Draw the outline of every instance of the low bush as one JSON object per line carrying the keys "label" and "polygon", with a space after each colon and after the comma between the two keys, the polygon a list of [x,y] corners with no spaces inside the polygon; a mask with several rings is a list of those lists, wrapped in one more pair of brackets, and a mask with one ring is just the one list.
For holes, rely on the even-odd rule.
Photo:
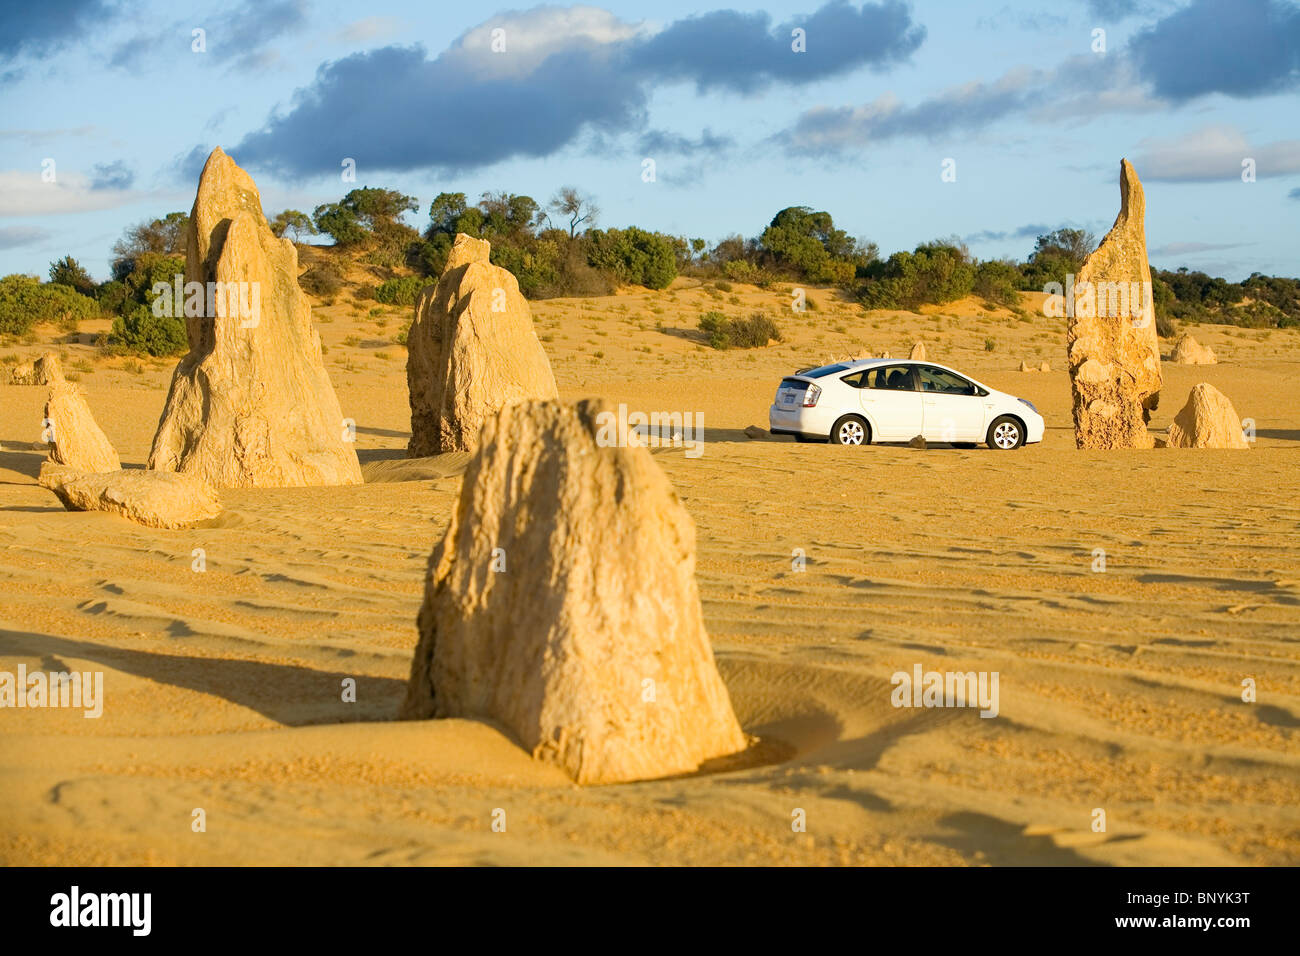
{"label": "low bush", "polygon": [[189,347],[183,319],[167,315],[157,316],[149,306],[141,305],[125,316],[115,316],[109,345],[125,351],[154,356],[169,356],[183,353]]}
{"label": "low bush", "polygon": [[100,315],[100,305],[93,299],[80,294],[69,286],[53,283],[43,283],[31,276],[15,274],[0,279],[0,333],[20,335],[28,333],[36,324],[56,322],[67,331],[75,330],[78,321]]}
{"label": "low bush", "polygon": [[760,312],[753,313],[748,319],[728,319],[722,312],[712,311],[701,316],[697,327],[707,335],[711,347],[721,350],[733,348],[754,348],[766,346],[769,340],[781,340],[780,330],[770,317]]}
{"label": "low bush", "polygon": [[375,291],[375,299],[382,303],[403,306],[413,305],[419,293],[431,281],[425,276],[408,276],[388,280],[380,284]]}

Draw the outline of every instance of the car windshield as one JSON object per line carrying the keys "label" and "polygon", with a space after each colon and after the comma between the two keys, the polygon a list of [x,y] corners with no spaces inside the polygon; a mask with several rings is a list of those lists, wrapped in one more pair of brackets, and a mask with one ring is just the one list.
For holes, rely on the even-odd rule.
{"label": "car windshield", "polygon": [[813,369],[800,374],[808,377],[815,378],[819,378],[849,369],[851,366],[844,363],[838,363]]}

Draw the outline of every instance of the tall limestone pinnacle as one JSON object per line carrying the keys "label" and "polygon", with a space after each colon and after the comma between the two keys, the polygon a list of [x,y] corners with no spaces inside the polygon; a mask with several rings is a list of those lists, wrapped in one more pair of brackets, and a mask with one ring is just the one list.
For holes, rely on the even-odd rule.
{"label": "tall limestone pinnacle", "polygon": [[532,399],[554,399],[559,396],[552,369],[536,333],[530,311],[512,273],[491,263],[489,242],[458,233],[439,281],[425,288],[417,299],[413,323],[408,336],[408,379],[412,434],[407,451],[411,458],[475,448],[483,422],[509,403]]}
{"label": "tall limestone pinnacle", "polygon": [[1146,427],[1152,410],[1157,408],[1162,381],[1151,280],[1144,235],[1145,202],[1143,188],[1133,167],[1126,159],[1120,162],[1121,209],[1110,231],[1084,263],[1075,281],[1073,311],[1067,326],[1067,355],[1072,387],[1076,443],[1080,449],[1152,448],[1154,443]]}
{"label": "tall limestone pinnacle", "polygon": [[[217,147],[205,164],[187,229],[185,318],[189,350],[177,366],[149,458],[149,468],[189,473],[219,487],[360,484],[362,479],[356,453],[344,437],[346,424],[323,363],[319,336],[311,324],[309,303],[298,285],[297,251],[290,240],[275,238],[265,219],[257,187],[250,176]],[[204,288],[202,308],[190,294],[191,282]]]}

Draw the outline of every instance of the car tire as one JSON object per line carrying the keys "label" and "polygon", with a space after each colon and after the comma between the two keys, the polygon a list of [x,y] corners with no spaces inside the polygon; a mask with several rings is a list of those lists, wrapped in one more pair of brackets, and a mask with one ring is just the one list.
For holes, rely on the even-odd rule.
{"label": "car tire", "polygon": [[853,415],[846,415],[837,420],[830,431],[830,443],[841,445],[870,445],[871,437],[870,425],[861,416]]}
{"label": "car tire", "polygon": [[987,444],[990,449],[1004,451],[1014,450],[1025,444],[1025,429],[1023,423],[1011,416],[1001,416],[991,424],[987,434]]}

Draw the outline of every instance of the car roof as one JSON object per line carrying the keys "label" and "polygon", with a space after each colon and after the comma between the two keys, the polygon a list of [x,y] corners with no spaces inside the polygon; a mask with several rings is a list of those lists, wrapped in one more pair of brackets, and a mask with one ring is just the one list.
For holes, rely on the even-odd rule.
{"label": "car roof", "polygon": [[989,387],[965,372],[939,362],[906,358],[877,358],[873,357],[835,362],[800,370],[787,377],[812,377],[809,373],[821,368],[838,365],[843,367],[841,371],[831,374],[838,379],[845,375],[864,368],[882,365],[923,365],[947,370],[968,379],[985,388]]}

